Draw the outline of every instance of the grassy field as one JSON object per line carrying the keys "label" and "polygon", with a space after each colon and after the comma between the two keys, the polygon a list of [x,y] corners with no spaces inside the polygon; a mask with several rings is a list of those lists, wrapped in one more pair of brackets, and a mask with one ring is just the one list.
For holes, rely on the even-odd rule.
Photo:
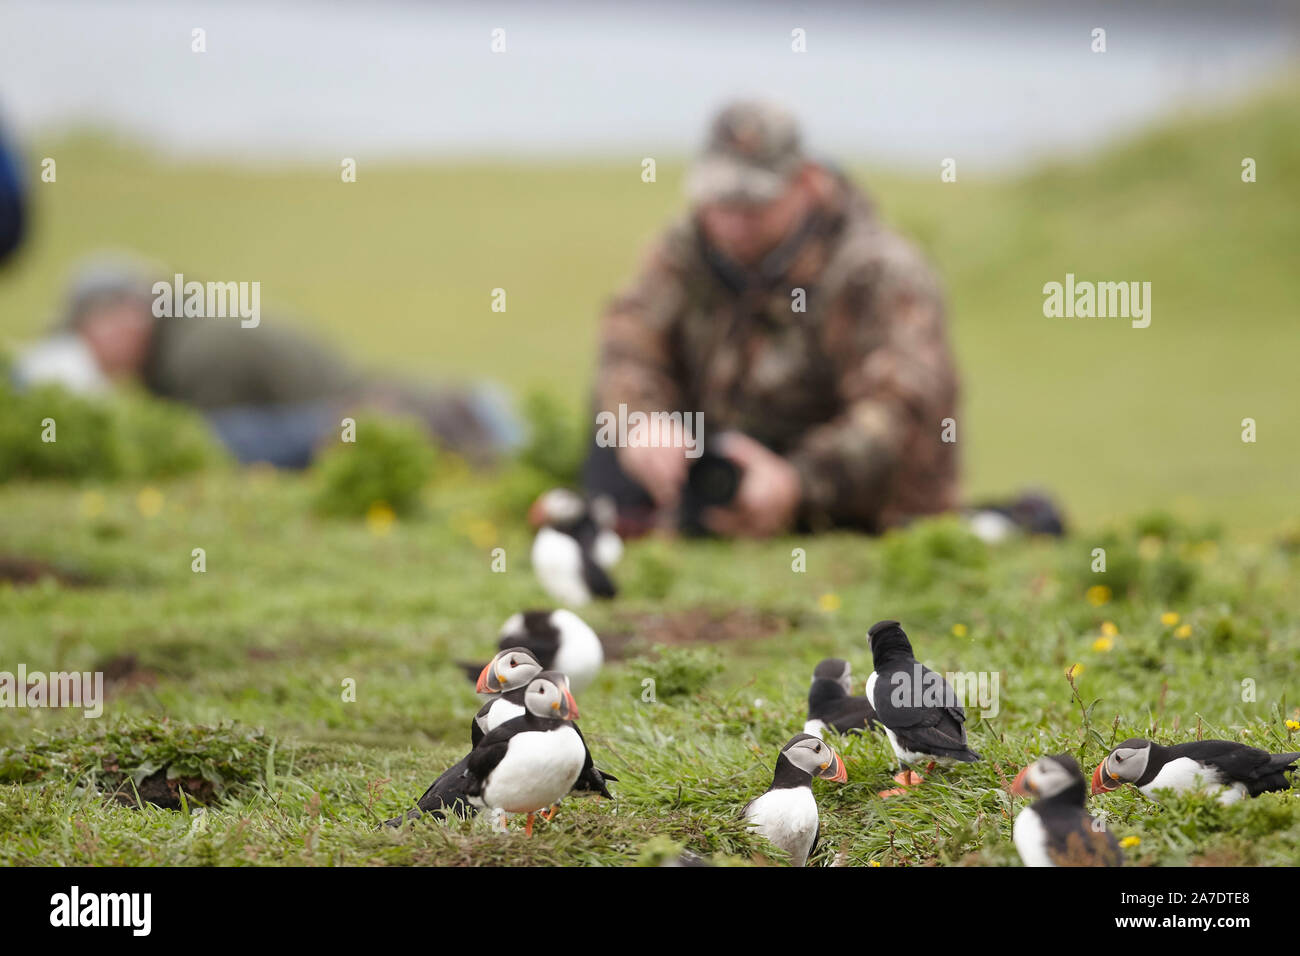
{"label": "grassy field", "polygon": [[[847,536],[748,545],[639,543],[619,571],[627,598],[587,615],[620,657],[581,698],[584,731],[600,763],[620,777],[615,803],[574,798],[530,841],[468,825],[375,832],[376,822],[403,811],[463,749],[477,699],[454,661],[489,657],[497,627],[511,611],[544,601],[526,564],[527,536],[518,525],[497,523],[488,491],[455,485],[430,489],[428,515],[387,529],[308,519],[303,483],[293,478],[212,476],[166,487],[161,512],[144,520],[135,489],[116,487],[86,501],[63,489],[5,489],[6,551],[63,556],[91,581],[0,590],[7,660],[46,670],[100,668],[113,676],[104,719],[29,709],[5,712],[0,757],[0,862],[162,863],[626,863],[677,846],[744,859],[774,855],[738,821],[739,807],[766,787],[778,747],[802,725],[808,676],[821,656],[846,656],[862,680],[871,667],[864,629],[884,615],[903,619],[921,656],[936,669],[997,672],[1001,712],[972,722],[972,743],[986,761],[936,775],[912,795],[881,802],[893,761],[882,736],[843,742],[851,782],[818,786],[826,845],[818,860],[860,864],[1011,863],[1011,800],[1003,788],[1027,759],[1071,750],[1090,768],[1112,742],[1137,734],[1183,741],[1201,732],[1279,748],[1300,746],[1283,724],[1297,712],[1296,541],[1268,547],[1232,546],[1213,532],[1153,517],[1103,537],[990,550],[944,521],[875,542]],[[1300,795],[1271,795],[1227,809],[1193,798],[1163,810],[1131,791],[1096,799],[1118,834],[1141,838],[1130,857],[1152,864],[1294,862],[1300,843]],[[152,770],[177,759],[190,788],[212,804],[202,816],[108,804],[85,784],[119,768]],[[1108,575],[1090,574],[1090,548],[1099,541],[1108,549]],[[490,572],[488,550],[505,547],[508,572]],[[207,549],[207,573],[190,572],[192,546]],[[791,572],[793,545],[807,548],[807,573]],[[645,677],[656,680],[656,702],[642,700]],[[347,678],[356,680],[356,702],[341,699]],[[1080,699],[1075,699],[1065,673],[1074,665]],[[1242,700],[1245,680],[1255,681],[1255,701]],[[1109,621],[1119,633],[1098,644]]]}
{"label": "grassy field", "polygon": [[[728,862],[779,861],[779,853],[743,829],[738,810],[768,785],[778,747],[802,726],[808,677],[821,656],[849,657],[861,682],[871,668],[864,631],[885,616],[902,619],[922,660],[938,670],[997,673],[1000,712],[970,721],[981,763],[934,774],[918,791],[882,802],[893,761],[882,736],[840,741],[850,783],[817,785],[824,838],[813,864],[1012,864],[1010,779],[1028,759],[1069,750],[1090,769],[1114,740],[1150,735],[1166,741],[1218,735],[1276,749],[1300,749],[1285,721],[1300,719],[1300,531],[1294,523],[1300,422],[1297,418],[1294,223],[1300,168],[1297,96],[1277,94],[1223,116],[1194,118],[1094,160],[1011,180],[949,184],[872,173],[887,217],[917,237],[945,272],[967,399],[961,435],[972,492],[1006,491],[1034,480],[1060,492],[1078,527],[1067,541],[987,547],[944,520],[877,540],[843,535],[752,544],[635,542],[617,572],[624,596],[585,614],[617,658],[582,696],[583,728],[599,764],[620,777],[614,802],[573,798],[533,837],[492,834],[484,823],[377,830],[463,752],[477,700],[455,661],[486,659],[508,614],[546,602],[527,565],[528,534],[501,478],[483,481],[447,466],[425,490],[422,514],[390,524],[313,517],[313,477],[215,468],[172,482],[0,484],[0,554],[49,561],[62,576],[0,587],[0,670],[105,670],[110,694],[102,720],[61,712],[6,709],[0,722],[0,863],[481,864],[653,862],[683,846]],[[367,361],[501,378],[519,389],[543,385],[577,408],[586,385],[595,312],[660,221],[678,206],[676,169],[643,186],[638,167],[362,167],[357,185],[338,184],[334,170],[267,172],[163,164],[132,150],[85,138],[42,148],[59,159],[59,183],[42,188],[42,231],[17,272],[0,284],[0,310],[14,335],[39,329],[62,271],[77,254],[108,244],[133,246],[186,270],[263,281],[265,303],[315,317],[324,331]],[[1300,857],[1300,793],[1276,794],[1226,809],[1196,796],[1159,807],[1129,789],[1092,800],[1138,864],[1287,864]],[[1155,317],[1146,331],[1115,320],[1045,320],[1040,288],[1065,275],[1152,281]],[[101,798],[105,786],[172,768],[205,812],[126,807]],[[1259,160],[1259,183],[1239,182],[1241,156]],[[508,288],[509,313],[487,311],[494,286]],[[1259,443],[1240,442],[1240,419],[1259,420]],[[1089,571],[1094,547],[1107,548],[1107,574]],[[506,548],[507,573],[490,571],[492,548]],[[791,571],[792,548],[807,549],[807,573]],[[206,550],[207,572],[191,572],[191,550]],[[654,678],[657,701],[643,701],[644,678]]]}

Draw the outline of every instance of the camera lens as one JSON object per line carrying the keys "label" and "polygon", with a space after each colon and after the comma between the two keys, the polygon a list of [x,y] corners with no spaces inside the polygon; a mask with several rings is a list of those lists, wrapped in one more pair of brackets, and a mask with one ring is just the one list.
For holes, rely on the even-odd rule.
{"label": "camera lens", "polygon": [[702,506],[711,507],[726,506],[732,501],[738,489],[740,480],[740,471],[736,464],[728,458],[705,453],[695,462],[688,475],[688,485],[690,493]]}

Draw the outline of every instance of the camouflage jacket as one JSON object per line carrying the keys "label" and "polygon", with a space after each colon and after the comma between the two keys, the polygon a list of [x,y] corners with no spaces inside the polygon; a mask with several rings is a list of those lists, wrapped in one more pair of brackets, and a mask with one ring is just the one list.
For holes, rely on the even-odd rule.
{"label": "camouflage jacket", "polygon": [[866,198],[841,177],[834,194],[795,237],[773,252],[756,271],[742,270],[709,248],[690,216],[673,225],[652,250],[639,276],[609,306],[602,320],[596,409],[702,412],[706,439],[729,429],[741,430],[792,462],[800,474],[803,492],[799,526],[814,531],[837,524],[878,531],[917,515],[952,509],[958,497],[956,444],[943,441],[944,419],[956,416],[958,383],[946,336],[942,295],[932,271],[913,247],[881,226]]}

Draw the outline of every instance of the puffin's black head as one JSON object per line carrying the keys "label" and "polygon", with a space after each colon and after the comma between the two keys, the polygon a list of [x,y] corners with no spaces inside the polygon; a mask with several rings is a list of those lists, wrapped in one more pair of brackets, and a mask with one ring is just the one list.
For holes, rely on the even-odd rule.
{"label": "puffin's black head", "polygon": [[587,505],[583,498],[577,493],[565,488],[556,488],[545,492],[534,501],[528,513],[528,520],[533,527],[540,528],[544,526],[563,527],[576,525],[588,516]]}
{"label": "puffin's black head", "polygon": [[577,720],[579,715],[577,704],[569,690],[567,676],[557,671],[543,671],[527,685],[524,700],[525,708],[534,716],[570,720]]}
{"label": "puffin's black head", "polygon": [[1096,768],[1093,774],[1091,792],[1095,794],[1114,790],[1126,782],[1135,782],[1142,777],[1146,770],[1151,756],[1151,741],[1143,738],[1131,738],[1124,741],[1111,751]]}
{"label": "puffin's black head", "polygon": [[510,642],[528,640],[551,640],[559,638],[559,630],[553,620],[554,611],[550,609],[528,609],[514,614],[504,622],[498,635],[498,646],[506,645]]}
{"label": "puffin's black head", "polygon": [[798,768],[813,776],[819,776],[840,783],[847,782],[847,770],[842,760],[832,748],[819,738],[808,734],[800,733],[791,738],[781,750],[781,756]]}
{"label": "puffin's black head", "polygon": [[1011,793],[1024,796],[1032,795],[1042,798],[1054,797],[1073,788],[1077,789],[1078,803],[1083,804],[1086,794],[1084,776],[1076,760],[1069,753],[1041,758],[1020,771],[1012,784]]}
{"label": "puffin's black head", "polygon": [[851,667],[848,661],[836,658],[823,659],[816,667],[813,676],[814,681],[824,680],[834,682],[844,689],[846,693],[851,693],[852,686],[851,679]]}
{"label": "puffin's black head", "polygon": [[513,647],[499,651],[480,673],[476,686],[476,692],[490,694],[503,692],[524,686],[542,671],[542,667],[531,652],[522,647]]}
{"label": "puffin's black head", "polygon": [[868,633],[873,660],[876,664],[893,659],[911,659],[913,655],[912,647],[899,622],[894,620],[883,620],[872,626]]}

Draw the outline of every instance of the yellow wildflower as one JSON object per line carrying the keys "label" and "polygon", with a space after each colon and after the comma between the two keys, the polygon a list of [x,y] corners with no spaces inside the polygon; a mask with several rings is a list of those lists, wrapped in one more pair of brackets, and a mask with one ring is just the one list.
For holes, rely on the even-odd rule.
{"label": "yellow wildflower", "polygon": [[465,531],[467,536],[476,548],[487,549],[497,542],[497,528],[492,522],[482,518],[471,518],[466,523]]}
{"label": "yellow wildflower", "polygon": [[80,512],[83,517],[90,519],[96,518],[104,513],[106,505],[105,496],[98,490],[88,490],[80,498]]}
{"label": "yellow wildflower", "polygon": [[1089,587],[1086,593],[1086,598],[1091,605],[1095,607],[1099,607],[1109,602],[1112,596],[1112,591],[1108,586],[1100,584]]}
{"label": "yellow wildflower", "polygon": [[1145,560],[1153,560],[1159,556],[1163,548],[1163,543],[1161,539],[1153,535],[1147,535],[1140,539],[1138,546],[1138,552],[1140,557]]}
{"label": "yellow wildflower", "polygon": [[396,520],[396,514],[386,501],[375,501],[368,508],[365,519],[368,530],[377,537],[383,537],[390,533]]}
{"label": "yellow wildflower", "polygon": [[820,609],[825,612],[831,613],[840,609],[842,605],[842,601],[837,594],[828,592],[822,595],[818,598],[818,604]]}
{"label": "yellow wildflower", "polygon": [[150,518],[156,517],[162,511],[165,501],[163,494],[156,488],[152,486],[146,486],[137,494],[136,505],[138,510],[143,517]]}

